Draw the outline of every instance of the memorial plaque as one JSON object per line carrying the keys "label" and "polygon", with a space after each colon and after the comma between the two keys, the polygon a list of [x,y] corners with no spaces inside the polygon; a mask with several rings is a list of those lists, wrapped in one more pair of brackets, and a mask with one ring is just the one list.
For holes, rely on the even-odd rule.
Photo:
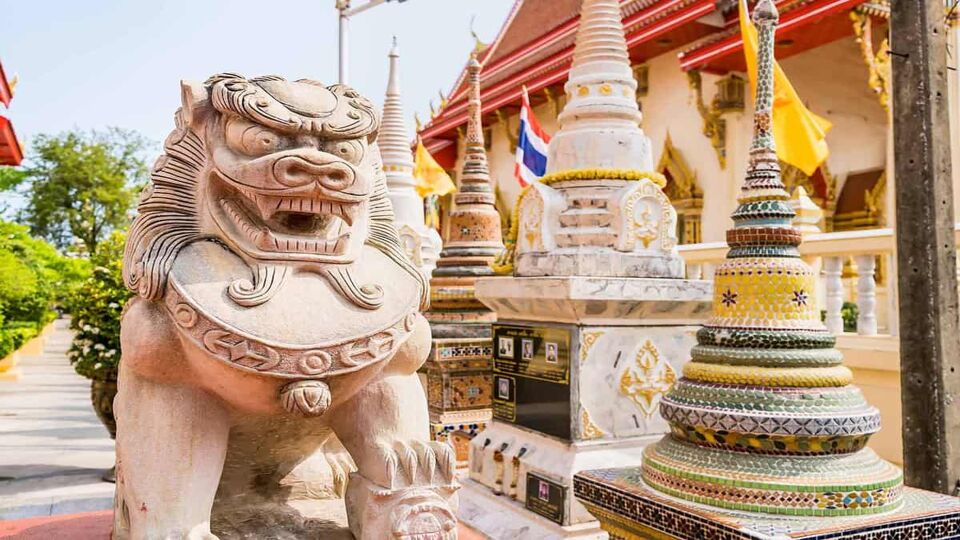
{"label": "memorial plaque", "polygon": [[526,491],[525,508],[558,524],[563,525],[566,489],[562,485],[544,478],[533,473],[527,473],[526,480]]}
{"label": "memorial plaque", "polygon": [[568,440],[571,436],[570,371],[570,354],[571,332],[565,328],[551,327],[534,327],[496,324],[494,328],[493,406],[494,418]]}

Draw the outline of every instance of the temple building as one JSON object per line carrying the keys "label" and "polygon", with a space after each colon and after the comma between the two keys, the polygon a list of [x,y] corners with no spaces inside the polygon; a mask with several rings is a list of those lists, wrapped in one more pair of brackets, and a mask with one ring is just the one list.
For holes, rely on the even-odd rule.
{"label": "temple building", "polygon": [[[830,331],[842,334],[837,341],[867,398],[879,405],[886,427],[869,442],[882,458],[902,464],[899,400],[880,399],[899,390],[899,353],[893,223],[893,161],[888,38],[889,0],[776,0],[781,18],[775,46],[776,57],[806,106],[833,126],[826,136],[830,157],[810,174],[781,162],[786,191],[793,195],[801,187],[820,211],[823,217],[806,230],[802,254],[821,274],[813,298]],[[746,172],[752,131],[753,107],[735,0],[621,0],[620,5],[632,69],[637,85],[636,98],[643,113],[642,128],[652,142],[654,167],[667,181],[664,191],[677,212],[677,235],[689,278],[711,279],[726,250],[724,232],[732,226],[729,216],[737,206],[738,187]],[[563,88],[572,62],[581,0],[518,0],[495,38],[478,53],[484,138],[503,228],[507,232],[521,186],[513,175],[522,90],[526,86],[536,116],[547,134],[558,132],[558,116],[567,101]],[[419,134],[429,150],[447,170],[458,171],[464,159],[468,101],[467,68]],[[949,96],[953,107],[958,106],[958,78],[954,71]],[[960,167],[954,167],[955,198],[960,198]],[[954,160],[960,163],[960,137],[954,137]],[[954,17],[949,20],[952,44],[958,43]],[[960,115],[952,114],[952,129],[960,134]]]}
{"label": "temple building", "polygon": [[[22,149],[14,132],[12,124],[9,119],[0,114],[0,165],[16,166],[20,164],[23,158]],[[4,72],[2,64],[0,64],[0,101],[5,107],[9,107],[13,95],[13,91],[17,80],[9,81]]]}

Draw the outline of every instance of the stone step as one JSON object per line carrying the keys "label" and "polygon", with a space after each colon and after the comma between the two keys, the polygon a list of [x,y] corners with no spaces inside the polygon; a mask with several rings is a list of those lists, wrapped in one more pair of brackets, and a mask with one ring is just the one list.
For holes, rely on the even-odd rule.
{"label": "stone step", "polygon": [[571,209],[607,209],[609,201],[609,194],[604,192],[598,193],[575,193],[567,195],[568,211]]}
{"label": "stone step", "polygon": [[616,241],[616,235],[608,227],[563,227],[555,236],[558,247],[596,246],[597,247],[613,247]]}
{"label": "stone step", "polygon": [[610,211],[606,209],[592,208],[585,208],[581,209],[569,209],[563,212],[558,217],[562,227],[606,227],[610,225],[613,217]]}

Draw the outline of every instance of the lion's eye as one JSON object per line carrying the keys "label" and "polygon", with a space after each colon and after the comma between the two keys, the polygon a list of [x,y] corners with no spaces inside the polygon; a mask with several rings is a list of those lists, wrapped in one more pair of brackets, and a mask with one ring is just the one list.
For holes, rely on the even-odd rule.
{"label": "lion's eye", "polygon": [[291,145],[288,138],[279,133],[241,118],[231,117],[226,120],[225,131],[225,136],[228,146],[234,151],[249,156],[258,157],[286,149]]}
{"label": "lion's eye", "polygon": [[245,154],[255,156],[259,156],[275,152],[284,148],[286,144],[285,139],[272,131],[259,127],[251,127],[245,130],[241,138],[241,146]]}
{"label": "lion's eye", "polygon": [[328,153],[332,154],[346,161],[356,164],[360,162],[364,154],[364,148],[361,142],[356,140],[343,140],[341,141],[332,141],[325,144],[323,150]]}

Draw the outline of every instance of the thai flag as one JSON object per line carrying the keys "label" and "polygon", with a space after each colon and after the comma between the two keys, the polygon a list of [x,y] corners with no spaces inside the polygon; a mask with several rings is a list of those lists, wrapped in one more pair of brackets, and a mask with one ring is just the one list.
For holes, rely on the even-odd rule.
{"label": "thai flag", "polygon": [[546,173],[548,146],[551,138],[541,128],[531,108],[526,88],[524,86],[522,96],[522,101],[514,174],[521,186],[525,186],[538,180]]}

